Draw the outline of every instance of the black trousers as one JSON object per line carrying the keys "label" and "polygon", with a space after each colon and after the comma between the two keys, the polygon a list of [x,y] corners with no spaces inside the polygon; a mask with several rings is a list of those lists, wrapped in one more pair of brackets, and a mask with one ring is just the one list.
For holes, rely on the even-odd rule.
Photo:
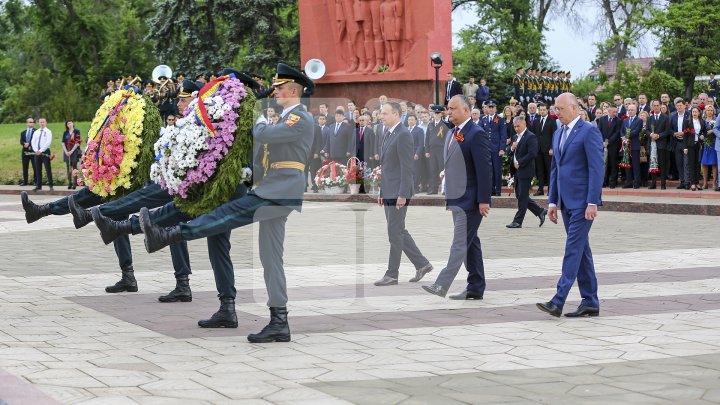
{"label": "black trousers", "polygon": [[30,155],[26,155],[23,151],[21,156],[22,160],[22,169],[23,183],[27,185],[28,184],[28,169],[32,164],[33,173],[32,178],[35,179],[36,177],[36,170],[34,160],[34,156]]}
{"label": "black trousers", "polygon": [[317,172],[322,166],[322,160],[319,158],[310,158],[309,165],[308,164],[309,169],[308,169],[310,174],[311,182],[313,190],[317,190],[317,185],[315,179]]}
{"label": "black trousers", "polygon": [[678,173],[678,178],[681,185],[689,185],[687,182],[684,161],[685,156],[683,151],[684,147],[684,144],[678,143],[675,147],[674,153],[676,166]]}
{"label": "black trousers", "polygon": [[530,198],[529,194],[532,178],[517,178],[515,185],[515,195],[518,201],[518,210],[515,215],[513,222],[523,225],[522,224],[528,208],[534,215],[539,217],[543,210],[534,200]]}
{"label": "black trousers", "polygon": [[[51,166],[50,157],[43,154],[34,156],[35,162],[35,183],[36,187],[41,188],[42,186],[42,166],[44,166],[47,175],[49,187],[53,187],[53,184]],[[50,153],[49,148],[46,152],[49,154]]]}
{"label": "black trousers", "polygon": [[444,170],[444,152],[442,147],[440,148],[434,148],[430,150],[430,158],[428,158],[429,168],[428,181],[429,187],[428,191],[437,192],[440,184],[439,176],[440,172]]}
{"label": "black trousers", "polygon": [[610,186],[615,187],[617,184],[619,168],[619,164],[620,160],[619,153],[620,147],[619,143],[614,144],[608,144],[608,160],[607,170],[609,177],[607,183]]}
{"label": "black trousers", "polygon": [[[133,265],[132,258],[131,247],[128,235],[123,235],[113,242],[114,247],[119,263],[120,269],[126,269]],[[74,201],[81,207],[85,209],[93,207],[102,203],[102,198],[93,193],[87,188],[82,188],[73,194]],[[66,215],[70,213],[68,202],[68,196],[50,203],[50,212],[54,215]],[[122,220],[126,217],[110,217],[116,220]]]}
{"label": "black trousers", "polygon": [[543,191],[543,187],[549,184],[549,177],[552,157],[547,153],[541,151],[536,157],[536,177],[538,180],[538,191]]}
{"label": "black trousers", "polygon": [[640,149],[634,150],[633,148],[630,152],[631,162],[632,168],[625,169],[626,173],[626,185],[632,184],[633,187],[639,187],[641,183],[641,178]]}

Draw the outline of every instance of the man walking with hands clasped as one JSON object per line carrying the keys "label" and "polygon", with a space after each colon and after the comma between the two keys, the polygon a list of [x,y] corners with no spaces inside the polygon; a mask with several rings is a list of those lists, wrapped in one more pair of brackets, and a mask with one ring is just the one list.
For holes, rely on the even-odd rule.
{"label": "man walking with hands clasped", "polygon": [[387,222],[388,237],[390,244],[390,251],[387,271],[383,277],[373,284],[380,286],[394,285],[398,283],[400,259],[403,251],[416,268],[416,275],[408,281],[416,282],[433,269],[427,258],[421,253],[410,234],[405,228],[405,219],[409,202],[413,194],[413,159],[415,153],[413,139],[408,129],[404,127],[400,121],[401,108],[399,104],[394,102],[389,102],[384,105],[381,111],[381,119],[386,130],[381,139],[380,156],[383,177],[378,202],[384,209]]}
{"label": "man walking with hands clasped", "polygon": [[549,188],[548,213],[551,221],[557,224],[557,212],[560,208],[567,235],[561,275],[557,285],[557,293],[549,302],[536,304],[539,309],[559,318],[571,287],[577,278],[582,301],[575,312],[567,313],[568,317],[599,316],[599,300],[597,294],[597,280],[589,240],[589,232],[601,203],[601,193],[604,173],[602,136],[597,128],[579,118],[579,106],[574,95],[570,93],[563,93],[556,101],[556,106],[562,127],[558,129],[553,141],[553,149],[558,152],[553,155]]}

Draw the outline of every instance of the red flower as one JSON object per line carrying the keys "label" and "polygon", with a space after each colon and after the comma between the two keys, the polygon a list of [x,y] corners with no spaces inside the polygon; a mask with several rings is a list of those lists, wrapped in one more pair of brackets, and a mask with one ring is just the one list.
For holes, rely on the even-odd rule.
{"label": "red flower", "polygon": [[624,120],[624,119],[628,118],[627,114],[622,114],[620,118]]}
{"label": "red flower", "polygon": [[693,135],[695,134],[695,132],[693,127],[691,127],[683,130],[683,133]]}
{"label": "red flower", "polygon": [[553,114],[549,114],[549,116],[548,114],[549,118],[553,119],[557,119],[558,118],[557,115]]}

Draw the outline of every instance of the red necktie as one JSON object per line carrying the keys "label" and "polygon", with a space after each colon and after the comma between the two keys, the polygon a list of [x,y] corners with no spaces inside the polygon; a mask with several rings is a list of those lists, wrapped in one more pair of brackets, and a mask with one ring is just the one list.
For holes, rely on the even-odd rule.
{"label": "red necktie", "polygon": [[364,127],[362,127],[361,129],[360,127],[359,137],[359,141],[362,141],[363,137],[363,133]]}

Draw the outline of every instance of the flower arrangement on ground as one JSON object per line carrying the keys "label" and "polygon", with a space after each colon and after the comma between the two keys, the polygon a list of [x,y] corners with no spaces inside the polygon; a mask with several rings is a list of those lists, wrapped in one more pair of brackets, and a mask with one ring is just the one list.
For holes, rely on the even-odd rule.
{"label": "flower arrangement on ground", "polygon": [[107,198],[116,199],[144,186],[149,177],[149,169],[154,157],[152,145],[157,138],[161,124],[160,114],[150,99],[137,93],[134,87],[127,86],[124,90],[116,92],[111,96],[107,97],[96,113],[89,130],[87,147],[79,167],[79,173],[81,177],[78,181],[79,185],[85,184],[94,194]]}
{"label": "flower arrangement on ground", "polygon": [[363,178],[363,174],[365,169],[365,164],[356,157],[353,157],[348,160],[347,166],[346,181],[349,184],[356,184],[362,182]]}
{"label": "flower arrangement on ground", "polygon": [[169,128],[155,144],[156,162],[152,164],[150,178],[175,197],[174,202],[181,211],[191,215],[199,215],[213,209],[230,200],[238,185],[251,179],[252,171],[249,167],[249,152],[252,148],[252,128],[255,97],[241,81],[231,75],[218,78],[201,89],[197,99],[191,101],[185,116],[178,120],[175,127]]}
{"label": "flower arrangement on ground", "polygon": [[344,188],[347,184],[347,167],[334,161],[331,161],[320,168],[314,178],[319,189],[324,190],[332,188]]}
{"label": "flower arrangement on ground", "polygon": [[364,175],[366,183],[370,186],[377,188],[381,186],[382,178],[382,166],[378,166],[372,169],[367,168]]}

